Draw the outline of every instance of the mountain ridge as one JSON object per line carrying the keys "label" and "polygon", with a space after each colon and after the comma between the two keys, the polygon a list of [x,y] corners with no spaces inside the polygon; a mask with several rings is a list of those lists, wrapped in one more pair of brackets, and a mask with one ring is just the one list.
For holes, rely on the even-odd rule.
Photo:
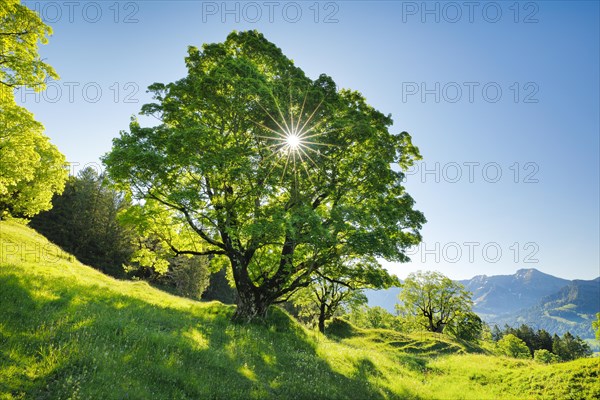
{"label": "mountain ridge", "polygon": [[514,313],[521,309],[532,307],[543,298],[554,293],[566,285],[571,281],[544,273],[534,268],[527,269],[521,268],[511,275],[498,275],[459,281],[465,288],[473,293],[474,311],[489,320]]}

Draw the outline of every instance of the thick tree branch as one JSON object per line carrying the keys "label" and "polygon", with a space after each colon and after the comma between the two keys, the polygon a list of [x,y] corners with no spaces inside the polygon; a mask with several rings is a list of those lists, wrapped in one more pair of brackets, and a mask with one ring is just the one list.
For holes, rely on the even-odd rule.
{"label": "thick tree branch", "polygon": [[218,247],[225,250],[227,248],[224,244],[217,241],[213,239],[202,229],[196,225],[191,216],[189,212],[185,207],[171,203],[149,192],[147,196],[153,199],[166,206],[181,212],[185,217],[188,224],[200,237],[213,246]]}
{"label": "thick tree branch", "polygon": [[225,250],[227,246],[223,243],[219,242],[208,236],[204,230],[197,226],[193,220],[187,209],[183,209],[181,210],[185,217],[188,224],[200,237],[210,244]]}
{"label": "thick tree branch", "polygon": [[20,32],[0,32],[0,36],[17,36],[30,34],[32,32],[26,31],[22,31]]}

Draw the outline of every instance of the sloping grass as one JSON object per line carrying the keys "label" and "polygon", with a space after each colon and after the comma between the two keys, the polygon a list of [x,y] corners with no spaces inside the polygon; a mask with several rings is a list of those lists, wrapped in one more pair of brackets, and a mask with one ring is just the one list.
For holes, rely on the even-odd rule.
{"label": "sloping grass", "polygon": [[409,336],[386,330],[362,330],[340,320],[330,325],[330,338],[305,330],[282,311],[274,308],[267,323],[245,326],[230,324],[234,308],[217,302],[198,302],[170,295],[140,282],[117,281],[81,264],[29,228],[17,222],[0,222],[0,399],[216,399],[289,398],[301,399],[456,398],[600,398],[598,379],[599,360],[591,359],[549,366],[473,353],[482,349],[434,335],[420,334]]}
{"label": "sloping grass", "polygon": [[434,360],[430,365],[435,377],[430,382],[430,390],[443,392],[447,398],[477,398],[468,392],[481,393],[487,393],[483,398],[546,399],[600,399],[600,359],[582,359],[570,362],[550,365],[545,365],[526,360],[519,360],[502,357],[493,357],[471,354],[462,356],[450,356]]}
{"label": "sloping grass", "polygon": [[436,357],[447,354],[482,353],[486,351],[478,346],[471,343],[455,340],[446,335],[429,332],[420,332],[412,334],[405,334],[391,330],[381,329],[359,329],[343,319],[336,318],[328,324],[326,332],[330,338],[344,344],[358,348],[367,347],[382,351],[393,351],[421,357]]}

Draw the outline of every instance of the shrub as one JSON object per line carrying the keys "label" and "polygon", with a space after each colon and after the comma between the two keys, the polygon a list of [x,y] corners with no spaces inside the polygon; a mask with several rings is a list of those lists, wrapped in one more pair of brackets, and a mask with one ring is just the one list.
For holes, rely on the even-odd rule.
{"label": "shrub", "polygon": [[351,323],[360,328],[375,329],[391,329],[399,331],[403,330],[400,320],[383,308],[378,306],[370,307],[363,305],[352,310],[346,317]]}
{"label": "shrub", "polygon": [[538,362],[547,364],[559,362],[560,358],[556,355],[549,351],[545,349],[538,349],[540,350],[535,350],[534,355],[534,360]]}

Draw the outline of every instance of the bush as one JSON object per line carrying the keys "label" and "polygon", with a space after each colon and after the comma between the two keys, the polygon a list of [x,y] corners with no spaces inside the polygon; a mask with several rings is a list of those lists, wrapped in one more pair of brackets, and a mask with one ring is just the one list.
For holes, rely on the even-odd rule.
{"label": "bush", "polygon": [[344,317],[350,322],[356,326],[361,328],[372,329],[379,329],[378,328],[402,331],[403,329],[400,319],[396,317],[380,306],[370,307],[364,305],[354,309]]}
{"label": "bush", "polygon": [[497,345],[500,354],[515,358],[520,358],[524,359],[531,358],[531,354],[527,346],[524,341],[512,334],[508,334],[498,341]]}
{"label": "bush", "polygon": [[560,358],[556,355],[549,351],[545,349],[538,349],[540,350],[535,350],[534,355],[534,360],[538,362],[547,364],[559,362]]}

